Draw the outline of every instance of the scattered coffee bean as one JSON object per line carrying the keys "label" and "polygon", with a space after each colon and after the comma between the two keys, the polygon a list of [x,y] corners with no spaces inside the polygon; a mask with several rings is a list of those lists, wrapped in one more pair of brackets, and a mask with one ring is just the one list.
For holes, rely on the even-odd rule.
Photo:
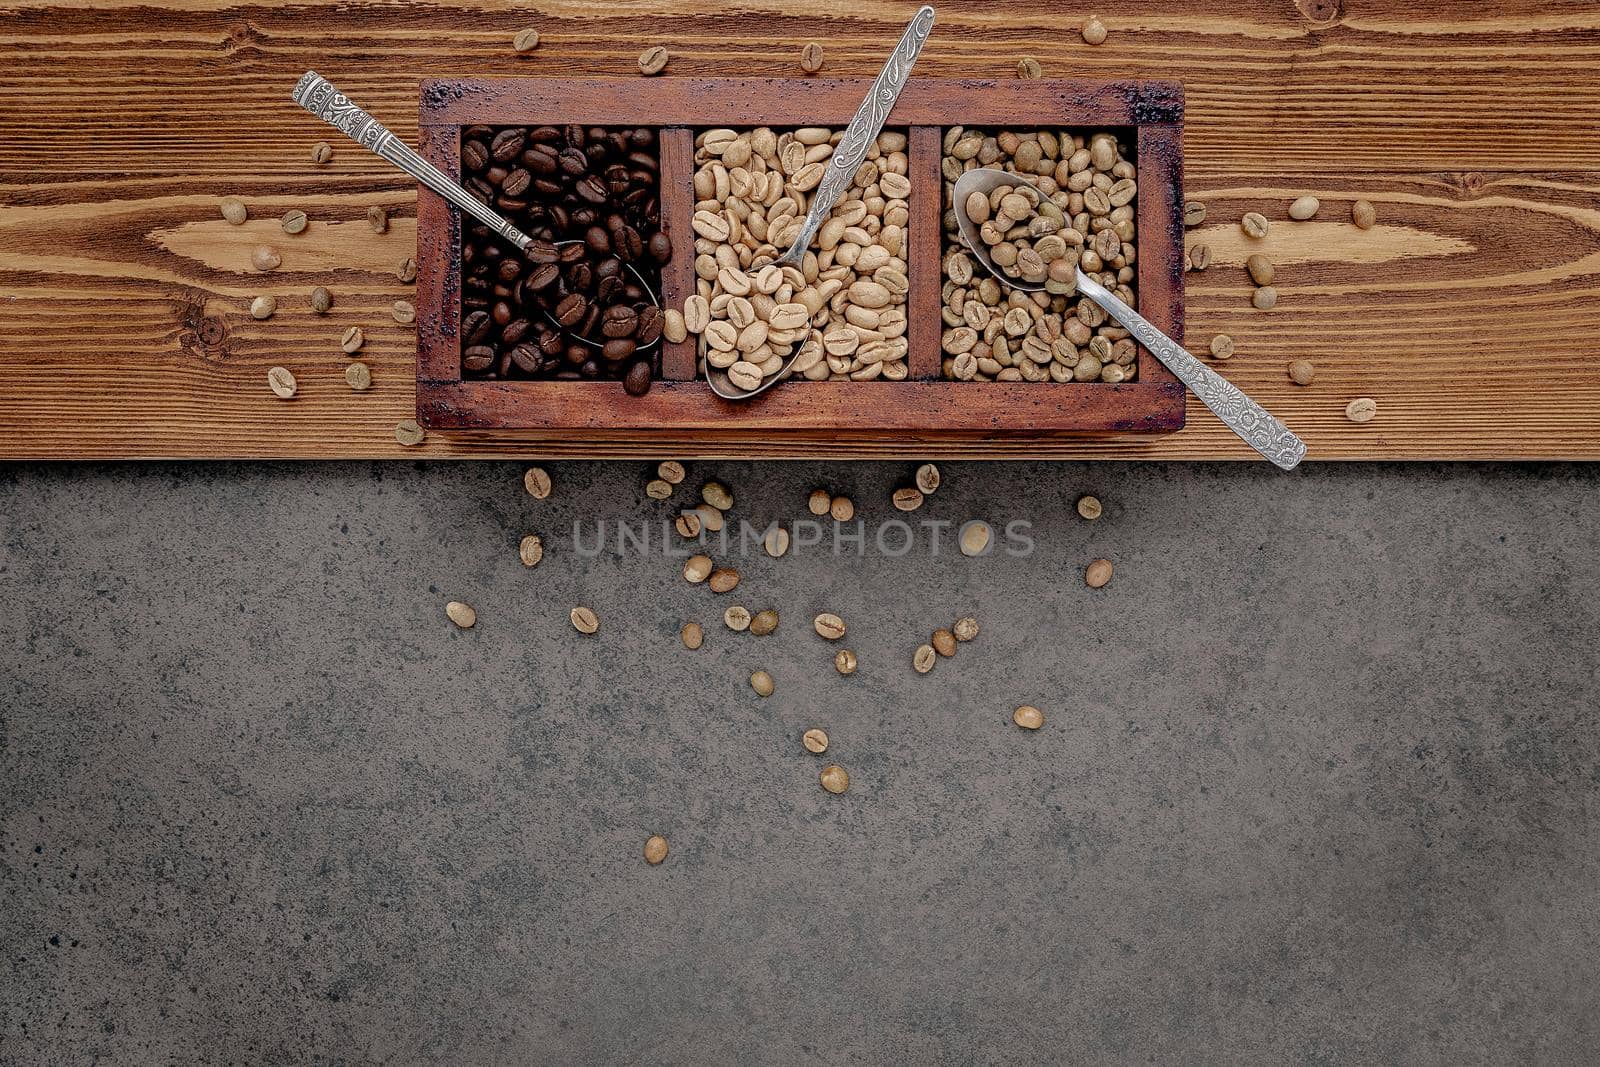
{"label": "scattered coffee bean", "polygon": [[552,491],[552,480],[547,471],[537,466],[531,466],[525,472],[523,481],[526,492],[531,496],[537,499],[544,499],[549,497]]}
{"label": "scattered coffee bean", "polygon": [[406,256],[397,266],[396,275],[399,281],[410,284],[416,280],[418,271],[417,265],[414,259]]}
{"label": "scattered coffee bean", "polygon": [[1207,214],[1206,205],[1201,201],[1191,200],[1184,203],[1183,214],[1183,224],[1187,227],[1195,227],[1204,222]]}
{"label": "scattered coffee bean", "polygon": [[1288,209],[1288,214],[1291,219],[1299,221],[1309,220],[1317,214],[1320,208],[1320,201],[1314,196],[1306,195],[1293,200]]}
{"label": "scattered coffee bean", "polygon": [[730,510],[733,506],[733,497],[730,490],[721,483],[714,481],[709,481],[702,487],[701,494],[703,500],[720,511]]}
{"label": "scattered coffee bean", "polygon": [[814,728],[805,731],[802,736],[802,743],[807,750],[814,754],[820,754],[825,752],[828,746],[829,740],[826,732],[820,729]]}
{"label": "scattered coffee bean", "polygon": [[920,674],[925,674],[931,671],[936,663],[937,655],[936,651],[931,644],[923,644],[916,649],[913,659],[913,666],[915,671]]}
{"label": "scattered coffee bean", "polygon": [[758,695],[764,698],[771,696],[775,689],[773,677],[765,670],[759,670],[752,673],[750,680],[751,687]]}
{"label": "scattered coffee bean", "polygon": [[848,497],[840,495],[831,499],[828,511],[830,515],[835,521],[842,522],[850,521],[854,517],[855,511],[853,503]]}
{"label": "scattered coffee bean", "polygon": [[780,526],[774,526],[765,533],[763,540],[764,551],[771,557],[776,558],[781,557],[786,554],[790,545],[790,536],[787,530]]}
{"label": "scattered coffee bean", "polygon": [[580,606],[572,609],[569,615],[570,620],[575,629],[584,634],[589,635],[596,633],[599,627],[599,619],[595,612],[586,607]]}
{"label": "scattered coffee bean", "polygon": [[915,476],[916,486],[924,495],[932,495],[939,487],[941,483],[941,475],[938,467],[931,462],[918,466]]}
{"label": "scattered coffee bean", "polygon": [[975,617],[968,616],[957,620],[952,629],[958,641],[968,642],[976,638],[979,632],[979,625]]}
{"label": "scattered coffee bean", "polygon": [[1098,498],[1092,495],[1084,495],[1077,500],[1076,509],[1082,519],[1093,521],[1102,516],[1102,505]]}
{"label": "scattered coffee bean", "polygon": [[723,619],[728,629],[737,632],[743,632],[750,628],[752,621],[751,613],[741,605],[733,605],[725,609]]}
{"label": "scattered coffee bean", "polygon": [[685,649],[696,650],[702,646],[704,637],[703,628],[698,622],[686,622],[680,632],[680,638]]}
{"label": "scattered coffee bean", "polygon": [[800,66],[805,73],[815,73],[821,70],[824,64],[824,54],[822,46],[815,42],[810,42],[803,46],[800,55]]}
{"label": "scattered coffee bean", "polygon": [[246,206],[241,200],[231,197],[223,199],[219,205],[222,217],[231,225],[241,225],[248,219],[248,211]]}
{"label": "scattered coffee bean", "polygon": [[692,512],[682,512],[676,519],[674,523],[677,533],[686,539],[694,539],[699,537],[702,529],[702,524],[698,513]]}
{"label": "scattered coffee bean", "polygon": [[835,654],[834,663],[837,672],[842,675],[852,675],[858,668],[858,657],[852,650],[843,649]]}
{"label": "scattered coffee bean", "polygon": [[672,485],[676,485],[682,482],[686,475],[686,470],[682,463],[675,461],[663,461],[658,465],[657,472],[658,478]]}
{"label": "scattered coffee bean", "polygon": [[425,432],[419,425],[415,419],[406,419],[397,424],[394,433],[397,442],[403,446],[412,447],[420,445],[425,438]]}
{"label": "scattered coffee bean", "polygon": [[1210,346],[1210,352],[1213,357],[1220,360],[1230,359],[1234,352],[1234,343],[1232,338],[1225,334],[1218,334],[1211,339]]}
{"label": "scattered coffee bean", "polygon": [[404,300],[396,300],[392,306],[392,316],[395,322],[405,325],[413,324],[416,319],[416,311],[414,305]]}
{"label": "scattered coffee bean", "polygon": [[373,232],[381,234],[388,230],[388,213],[385,208],[374,204],[367,210],[367,217],[369,225]]}
{"label": "scattered coffee bean", "polygon": [[1277,292],[1273,286],[1260,286],[1252,295],[1252,305],[1261,310],[1271,310],[1277,304]]}
{"label": "scattered coffee bean", "polygon": [[714,569],[714,564],[710,557],[702,554],[697,554],[686,560],[683,571],[685,579],[691,583],[698,584],[706,581]]}
{"label": "scattered coffee bean", "polygon": [[1356,423],[1365,423],[1374,418],[1377,412],[1377,402],[1370,398],[1357,398],[1349,403],[1346,408],[1346,415],[1349,420]]}
{"label": "scattered coffee bean", "polygon": [[839,615],[829,613],[821,613],[814,618],[814,629],[819,635],[828,640],[837,640],[846,635],[846,625]]}
{"label": "scattered coffee bean", "polygon": [[310,293],[310,304],[313,311],[318,314],[327,314],[333,305],[332,296],[328,289],[318,285]]}
{"label": "scattered coffee bean", "polygon": [[951,630],[941,628],[934,631],[931,637],[930,643],[938,655],[948,658],[955,655],[957,648],[957,639]]}
{"label": "scattered coffee bean", "polygon": [[669,483],[660,479],[652,479],[646,484],[645,491],[647,496],[652,499],[663,500],[671,496],[674,487]]}
{"label": "scattered coffee bean", "polygon": [[688,332],[683,312],[675,308],[669,308],[664,313],[662,335],[668,342],[677,343],[686,340]]}
{"label": "scattered coffee bean", "polygon": [[813,490],[808,499],[808,509],[812,514],[820,516],[829,513],[833,496],[827,491],[822,489]]}
{"label": "scattered coffee bean", "polygon": [[248,310],[252,317],[258,320],[270,319],[277,309],[277,302],[275,298],[269,295],[263,295],[253,299]]}
{"label": "scattered coffee bean", "polygon": [[350,326],[342,335],[340,345],[342,351],[350,355],[357,353],[364,345],[364,331],[358,326]]}
{"label": "scattered coffee bean", "polygon": [[1364,230],[1369,229],[1377,222],[1377,213],[1373,204],[1366,200],[1358,199],[1352,205],[1351,213],[1354,224],[1359,228]]}
{"label": "scattered coffee bean", "polygon": [[1208,245],[1200,243],[1195,245],[1190,249],[1188,258],[1190,267],[1196,272],[1206,270],[1212,262],[1212,253]]}
{"label": "scattered coffee bean", "polygon": [[725,567],[713,570],[707,582],[713,592],[720,594],[729,592],[737,586],[741,577],[735,568]]}
{"label": "scattered coffee bean", "polygon": [[1261,214],[1257,212],[1248,212],[1241,218],[1241,228],[1246,235],[1253,239],[1263,239],[1269,231],[1269,221]]}
{"label": "scattered coffee bean", "polygon": [[1036,80],[1042,78],[1043,71],[1041,66],[1035,58],[1030,56],[1025,56],[1017,64],[1017,76],[1022,79],[1029,80]]}
{"label": "scattered coffee bean", "polygon": [[1088,44],[1097,46],[1103,43],[1107,37],[1107,29],[1097,16],[1090,16],[1084,23],[1081,30],[1082,39]]}
{"label": "scattered coffee bean", "polygon": [[707,531],[715,533],[723,530],[725,526],[725,518],[720,510],[708,504],[703,504],[693,509],[702,527]]}
{"label": "scattered coffee bean", "polygon": [[982,555],[991,543],[992,531],[988,524],[981,520],[972,520],[962,526],[960,533],[959,543],[961,554],[972,557]]}
{"label": "scattered coffee bean", "polygon": [[1275,277],[1275,267],[1264,255],[1258,253],[1248,256],[1245,262],[1246,269],[1253,281],[1258,285],[1271,285]]}
{"label": "scattered coffee bean", "polygon": [[1042,726],[1044,721],[1042,713],[1038,708],[1028,705],[1022,705],[1015,709],[1012,717],[1015,724],[1019,727],[1030,730],[1037,730]]}
{"label": "scattered coffee bean", "polygon": [[1287,372],[1290,379],[1293,383],[1302,386],[1310,385],[1314,381],[1315,375],[1315,365],[1308,360],[1298,359],[1290,362],[1287,366]]}
{"label": "scattered coffee bean", "polygon": [[348,386],[354,391],[363,392],[371,388],[372,378],[370,370],[366,364],[356,361],[346,365],[345,374]]}
{"label": "scattered coffee bean", "polygon": [[289,399],[295,396],[297,391],[297,382],[292,373],[284,367],[276,366],[269,369],[267,376],[268,383],[273,393],[282,399]]}
{"label": "scattered coffee bean", "polygon": [[893,506],[899,510],[908,512],[919,509],[924,502],[924,495],[920,490],[914,487],[904,487],[895,490],[892,496]]}
{"label": "scattered coffee bean", "polygon": [[536,566],[541,562],[543,554],[542,540],[537,534],[530,534],[523,537],[519,544],[519,558],[524,565],[531,568]]}
{"label": "scattered coffee bean", "polygon": [[311,148],[311,161],[316,165],[325,165],[332,160],[334,153],[332,146],[326,141],[318,141]]}
{"label": "scattered coffee bean", "polygon": [[774,610],[769,609],[759,612],[750,618],[750,632],[757,636],[767,636],[776,630],[779,624],[779,614]]}
{"label": "scattered coffee bean", "polygon": [[646,49],[640,54],[638,63],[641,73],[647,76],[652,76],[660,73],[667,67],[670,57],[669,52],[665,47],[657,45]]}
{"label": "scattered coffee bean", "polygon": [[276,269],[281,263],[281,256],[273,247],[263,245],[258,247],[252,252],[251,261],[253,267],[258,271],[265,272]]}
{"label": "scattered coffee bean", "polygon": [[458,601],[449,601],[445,607],[445,612],[450,621],[460,628],[469,629],[475,625],[476,619],[475,610],[468,604]]}
{"label": "scattered coffee bean", "polygon": [[525,54],[536,50],[540,43],[540,35],[537,29],[527,28],[518,32],[513,38],[512,44],[515,51],[520,54]]}
{"label": "scattered coffee bean", "polygon": [[[661,864],[667,858],[669,851],[668,843],[665,838],[659,835],[653,835],[647,839],[644,847],[643,854],[647,863],[653,866]],[[518,48],[518,51],[526,51],[527,49]]]}
{"label": "scattered coffee bean", "polygon": [[1106,585],[1112,577],[1113,565],[1108,559],[1096,559],[1086,568],[1085,580],[1088,587],[1097,589]]}
{"label": "scattered coffee bean", "polygon": [[301,233],[307,228],[308,218],[304,211],[297,210],[290,210],[283,215],[281,225],[285,233],[293,235]]}

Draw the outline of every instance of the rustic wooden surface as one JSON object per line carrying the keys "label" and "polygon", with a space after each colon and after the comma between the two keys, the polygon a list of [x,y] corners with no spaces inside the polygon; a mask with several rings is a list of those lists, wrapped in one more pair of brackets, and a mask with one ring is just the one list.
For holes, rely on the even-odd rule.
{"label": "rustic wooden surface", "polygon": [[[7,9],[0,62],[0,457],[607,455],[620,449],[602,438],[552,447],[500,436],[430,437],[420,449],[401,449],[391,431],[414,407],[412,331],[389,320],[387,306],[406,291],[391,272],[413,248],[415,192],[409,181],[299,111],[287,97],[302,70],[316,67],[405,137],[415,138],[418,81],[441,75],[619,76],[633,72],[638,51],[659,42],[674,50],[668,75],[793,74],[802,42],[823,41],[830,75],[871,75],[914,3],[746,3],[719,13],[703,0],[659,0],[647,8],[594,1],[532,5],[227,4],[224,0],[22,2]],[[1128,0],[1100,12],[1111,38],[1092,49],[1067,30],[1088,8],[1036,0],[1018,3],[945,3],[917,71],[940,76],[1006,76],[1029,53],[1054,77],[1174,78],[1185,82],[1187,194],[1209,203],[1210,220],[1189,238],[1211,244],[1217,265],[1188,279],[1187,334],[1194,347],[1225,330],[1239,345],[1225,372],[1308,438],[1311,459],[1600,457],[1600,10],[1590,1],[1465,5],[1452,0],[1227,0],[1217,3]],[[1195,403],[1185,430],[1149,444],[1001,441],[962,446],[960,454],[1242,459],[1250,453]],[[1238,216],[1263,206],[1274,219],[1302,191],[1323,197],[1323,216],[1309,224],[1276,223],[1265,246],[1279,266],[1279,309],[1250,309]],[[375,388],[359,396],[346,388],[338,337],[352,323],[366,327]],[[267,277],[249,270],[249,249],[264,239],[283,248],[284,267]],[[278,363],[297,373],[300,396],[279,402],[265,386],[265,369]],[[1380,226],[1363,234],[1344,221],[1356,195],[1379,206]],[[234,229],[217,216],[217,199],[232,194],[251,205],[252,222]],[[1344,420],[1345,402],[1363,394],[1379,400],[1378,418],[1359,427]],[[527,24],[540,27],[545,43],[525,59],[511,53],[509,38]],[[1318,363],[1312,388],[1290,386],[1282,368],[1296,356]],[[276,218],[296,206],[316,220],[300,237],[282,236]],[[313,317],[304,295],[319,282],[335,291],[334,314]],[[256,323],[244,308],[261,291],[280,296],[278,316]],[[372,235],[363,216],[375,202],[398,216],[387,235]],[[658,452],[716,452],[701,436],[685,434]],[[336,143],[333,163],[312,167],[308,147],[319,138]],[[915,447],[888,438],[858,454],[901,455]],[[784,454],[834,452],[825,439]]]}

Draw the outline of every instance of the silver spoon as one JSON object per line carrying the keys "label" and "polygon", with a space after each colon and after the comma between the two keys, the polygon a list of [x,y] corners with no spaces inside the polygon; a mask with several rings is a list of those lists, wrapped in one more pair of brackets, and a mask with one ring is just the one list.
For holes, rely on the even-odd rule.
{"label": "silver spoon", "polygon": [[[832,156],[815,191],[806,219],[788,249],[774,261],[780,265],[799,266],[816,232],[847,189],[887,119],[932,28],[935,16],[934,7],[924,6],[917,10],[846,130]],[[757,388],[744,392],[733,385],[725,371],[706,364],[706,379],[713,392],[727,400],[748,400],[781,382],[800,352],[798,343],[781,368]],[[705,349],[703,338],[700,344],[702,357]]]}
{"label": "silver spoon", "polygon": [[[1272,463],[1285,470],[1293,469],[1306,454],[1306,444],[1281,422],[1220,375],[1176,343],[1080,269],[1076,271],[1077,292],[1087,296],[1127,329],[1237,435]],[[1026,283],[997,268],[966,209],[966,199],[973,191],[991,195],[995,189],[1026,184],[1019,176],[991,168],[978,168],[964,173],[954,186],[952,197],[960,235],[977,260],[1001,283],[1022,291],[1035,292],[1044,289],[1044,284]]]}

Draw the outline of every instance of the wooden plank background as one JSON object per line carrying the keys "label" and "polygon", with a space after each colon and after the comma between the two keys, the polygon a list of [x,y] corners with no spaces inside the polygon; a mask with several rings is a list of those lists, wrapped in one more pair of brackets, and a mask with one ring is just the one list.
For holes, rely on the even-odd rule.
{"label": "wooden plank background", "polygon": [[[664,43],[674,52],[668,76],[794,75],[801,43],[822,41],[829,75],[872,75],[915,3],[712,4],[701,1],[441,4],[292,2],[236,6],[221,0],[22,0],[0,21],[0,458],[614,455],[627,449],[602,439],[555,444],[498,436],[430,437],[420,449],[401,449],[391,431],[414,408],[412,332],[389,319],[388,304],[409,293],[392,271],[413,250],[415,194],[410,181],[300,111],[287,97],[301,71],[314,66],[407,139],[416,138],[417,82],[439,75],[623,76],[646,45]],[[1311,459],[1600,458],[1600,8],[1590,0],[1472,5],[1450,0],[1126,0],[1099,11],[1111,37],[1092,49],[1074,31],[1088,7],[1037,1],[943,3],[918,73],[945,76],[1007,76],[1025,53],[1057,77],[1175,78],[1186,83],[1188,196],[1208,202],[1209,221],[1189,237],[1212,245],[1216,265],[1189,277],[1187,335],[1197,349],[1219,330],[1234,335],[1239,353],[1221,369],[1308,438]],[[994,440],[963,446],[959,454],[1240,459],[1252,455],[1193,401],[1188,428],[1152,443]],[[1318,221],[1275,224],[1265,248],[1279,266],[1279,308],[1252,310],[1237,218],[1253,208],[1275,217],[1302,191],[1324,199]],[[374,389],[350,393],[337,340],[349,324],[366,328]],[[265,369],[278,363],[296,372],[300,396],[279,402],[265,386]],[[284,267],[265,277],[250,270],[249,250],[263,239],[283,249]],[[1363,234],[1344,221],[1357,195],[1379,206],[1380,226]],[[1362,394],[1379,400],[1378,418],[1360,427],[1344,420],[1344,403]],[[1288,383],[1283,365],[1296,356],[1317,362],[1318,382],[1303,390]],[[253,221],[235,229],[216,214],[223,195],[245,199]],[[311,315],[305,296],[316,283],[333,289],[337,306],[327,318]],[[305,235],[283,236],[277,216],[300,207],[315,220]],[[536,54],[516,57],[509,39],[530,24],[545,37]],[[277,294],[278,316],[258,323],[245,312],[251,296]],[[663,440],[653,453],[715,454],[696,439]],[[395,215],[389,234],[373,235],[364,218],[373,203]],[[855,454],[916,455],[916,446],[887,439]],[[336,145],[333,163],[314,168],[307,152],[321,138]],[[769,454],[831,454],[825,440]]]}

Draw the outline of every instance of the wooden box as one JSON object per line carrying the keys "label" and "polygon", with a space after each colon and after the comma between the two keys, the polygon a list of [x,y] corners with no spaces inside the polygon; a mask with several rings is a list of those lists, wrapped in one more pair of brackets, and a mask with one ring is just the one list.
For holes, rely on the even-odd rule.
{"label": "wooden box", "polygon": [[[603,436],[609,446],[691,438],[730,456],[757,442],[769,456],[776,442],[825,440],[847,453],[852,445],[902,440],[910,447],[1009,438],[1032,440],[1171,432],[1184,425],[1185,389],[1148,351],[1139,350],[1137,379],[1127,383],[990,383],[941,380],[941,145],[944,128],[956,124],[1004,129],[1131,127],[1139,187],[1137,285],[1140,311],[1163,331],[1182,341],[1182,89],[1176,83],[912,79],[896,104],[887,126],[908,131],[912,189],[909,205],[908,379],[902,382],[785,382],[750,402],[724,402],[695,377],[694,340],[663,346],[661,375],[645,397],[627,396],[618,382],[462,380],[460,360],[460,217],[441,197],[421,188],[418,209],[418,421],[442,432],[512,430],[551,441]],[[663,270],[662,306],[679,307],[693,288],[693,139],[697,127],[847,125],[869,86],[867,79],[662,79],[647,80],[517,79],[426,81],[421,92],[420,153],[459,180],[460,129],[472,124],[646,125],[660,127],[662,224],[674,243],[673,259]]]}

